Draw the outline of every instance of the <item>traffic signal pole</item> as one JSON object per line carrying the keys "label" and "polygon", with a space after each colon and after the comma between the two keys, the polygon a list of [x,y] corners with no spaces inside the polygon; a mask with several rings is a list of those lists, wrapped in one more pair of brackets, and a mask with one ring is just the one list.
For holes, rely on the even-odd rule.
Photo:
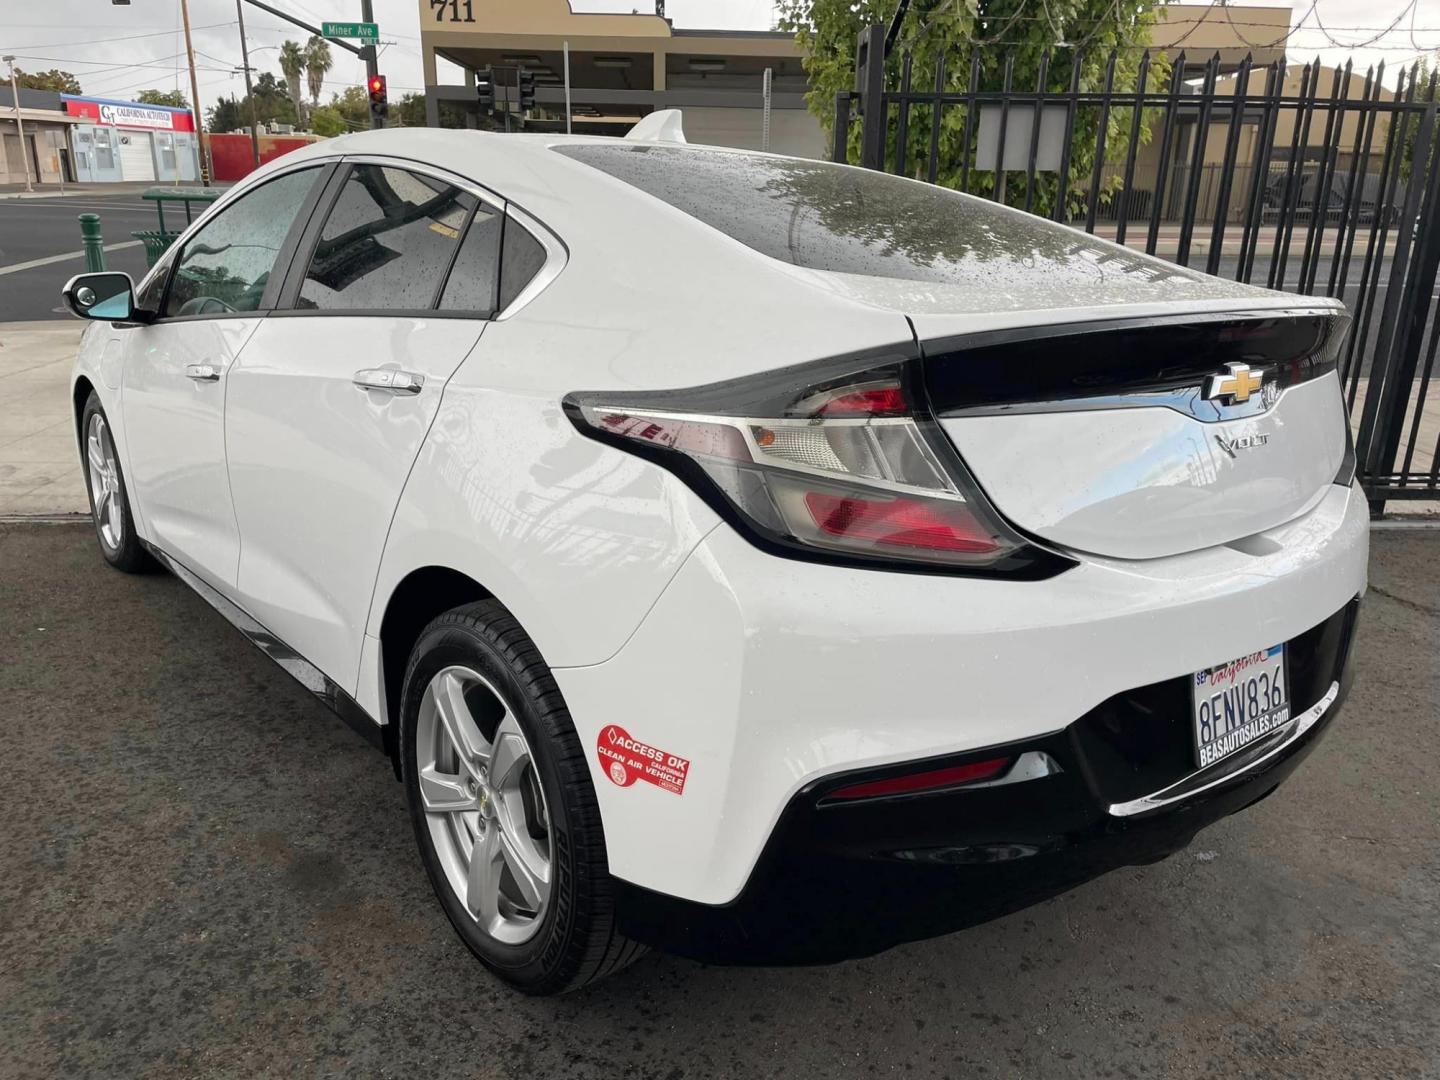
{"label": "traffic signal pole", "polygon": [[[371,77],[377,74],[376,50],[374,46],[355,46],[346,41],[325,35],[322,29],[312,25],[270,5],[262,0],[244,0],[244,2],[308,31],[315,36],[322,38],[364,60],[367,67],[367,85]],[[366,22],[373,21],[372,14],[371,0],[361,0]],[[383,120],[372,115],[372,128],[384,127]]]}
{"label": "traffic signal pole", "polygon": [[[363,53],[366,65],[367,86],[371,85],[373,79],[378,73],[378,62],[376,50],[376,45],[363,46]],[[374,22],[372,0],[361,0],[362,21],[367,23]],[[382,129],[385,125],[385,120],[372,109],[371,114],[371,129]]]}

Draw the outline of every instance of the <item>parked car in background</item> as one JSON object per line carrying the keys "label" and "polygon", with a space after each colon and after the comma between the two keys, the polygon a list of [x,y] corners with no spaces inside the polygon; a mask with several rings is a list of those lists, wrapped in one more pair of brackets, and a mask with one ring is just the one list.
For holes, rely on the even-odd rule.
{"label": "parked car in background", "polygon": [[615,971],[652,945],[713,961],[806,963],[853,957],[989,919],[1116,867],[1164,858],[1212,822],[1268,796],[1318,742],[1346,694],[1357,605],[1366,585],[1367,503],[1357,488],[1334,356],[1347,322],[1342,305],[1215,280],[986,201],[874,171],[655,139],[656,123],[625,140],[407,129],[349,135],[291,153],[259,170],[208,210],[137,287],[121,274],[81,274],[64,289],[72,310],[90,320],[73,375],[75,418],[102,555],[122,571],[167,566],[392,759],[404,784],[422,863],[456,932],[493,973],[532,994],[568,990]]}

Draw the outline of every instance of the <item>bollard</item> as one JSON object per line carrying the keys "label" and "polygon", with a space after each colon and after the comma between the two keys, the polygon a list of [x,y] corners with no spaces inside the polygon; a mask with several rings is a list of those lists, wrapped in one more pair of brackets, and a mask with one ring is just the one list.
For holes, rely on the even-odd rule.
{"label": "bollard", "polygon": [[81,228],[82,246],[85,258],[87,272],[95,273],[105,271],[104,250],[99,215],[94,213],[85,213],[78,216]]}

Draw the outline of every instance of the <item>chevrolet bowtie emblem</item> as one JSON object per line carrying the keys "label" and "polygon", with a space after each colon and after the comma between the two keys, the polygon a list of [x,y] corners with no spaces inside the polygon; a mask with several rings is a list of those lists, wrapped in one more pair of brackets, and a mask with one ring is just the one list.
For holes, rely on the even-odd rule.
{"label": "chevrolet bowtie emblem", "polygon": [[1228,399],[1235,404],[1246,402],[1252,394],[1260,391],[1264,377],[1262,372],[1254,371],[1245,363],[1230,362],[1225,365],[1227,371],[1223,374],[1213,375],[1207,379],[1203,392],[1203,397],[1208,400]]}

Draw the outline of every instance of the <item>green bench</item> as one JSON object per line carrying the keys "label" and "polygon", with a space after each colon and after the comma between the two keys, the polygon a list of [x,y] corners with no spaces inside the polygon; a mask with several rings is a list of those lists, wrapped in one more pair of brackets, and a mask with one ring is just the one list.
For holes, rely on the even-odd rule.
{"label": "green bench", "polygon": [[145,245],[147,265],[152,267],[184,230],[171,231],[167,229],[164,212],[166,205],[183,204],[186,227],[193,221],[192,204],[200,204],[202,209],[220,197],[222,191],[213,188],[197,187],[159,187],[145,190],[141,199],[155,202],[159,226],[158,230],[141,230],[132,232],[132,236]]}

